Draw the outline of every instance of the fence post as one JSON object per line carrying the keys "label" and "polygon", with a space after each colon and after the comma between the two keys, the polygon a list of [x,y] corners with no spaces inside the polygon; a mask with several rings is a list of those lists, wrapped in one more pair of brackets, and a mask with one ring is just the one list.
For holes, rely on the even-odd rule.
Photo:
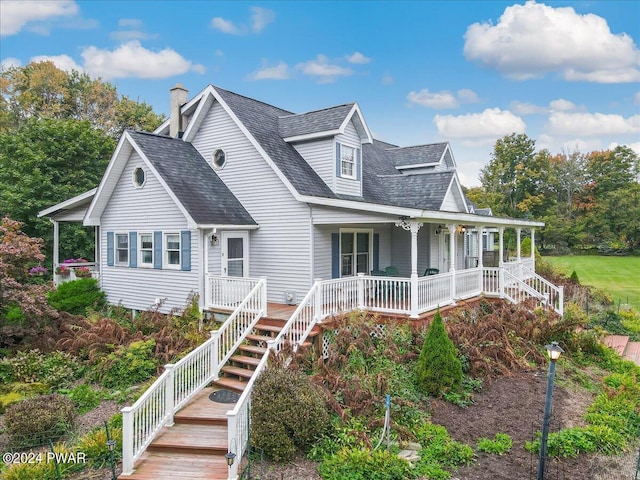
{"label": "fence post", "polygon": [[261,305],[262,315],[260,316],[266,316],[267,314],[268,305],[267,294],[267,277],[260,277],[261,280],[263,284],[261,294]]}
{"label": "fence post", "polygon": [[316,278],[312,289],[315,289],[315,298],[314,304],[315,316],[319,324],[322,320],[322,316],[323,312],[322,310],[323,302],[323,295],[322,284],[320,283],[322,279],[320,278]]}
{"label": "fence post", "polygon": [[220,334],[220,330],[210,331],[211,338],[213,341],[211,346],[210,357],[210,374],[213,381],[219,380],[219,364],[220,356],[219,352]]}
{"label": "fence post", "polygon": [[123,450],[122,465],[122,475],[131,475],[133,472],[133,458],[134,454],[133,449],[133,437],[134,433],[133,416],[133,412],[132,407],[125,407],[120,411],[122,412],[123,430],[122,446]]}
{"label": "fence post", "polygon": [[564,286],[559,286],[559,298],[558,313],[562,316],[563,316],[564,306]]}
{"label": "fence post", "polygon": [[364,300],[365,295],[364,278],[365,273],[357,273],[357,308],[360,310],[364,310],[365,298]]}
{"label": "fence post", "polygon": [[175,399],[174,364],[167,364],[163,367],[168,374],[165,383],[165,414],[167,417],[167,426],[172,426],[174,423],[173,414],[174,416]]}

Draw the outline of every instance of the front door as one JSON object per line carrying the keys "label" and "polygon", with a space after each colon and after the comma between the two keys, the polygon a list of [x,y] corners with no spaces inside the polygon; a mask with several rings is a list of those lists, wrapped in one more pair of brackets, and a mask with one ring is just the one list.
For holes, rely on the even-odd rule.
{"label": "front door", "polygon": [[245,277],[249,276],[249,255],[248,232],[222,232],[222,247],[221,251],[222,259],[222,276]]}

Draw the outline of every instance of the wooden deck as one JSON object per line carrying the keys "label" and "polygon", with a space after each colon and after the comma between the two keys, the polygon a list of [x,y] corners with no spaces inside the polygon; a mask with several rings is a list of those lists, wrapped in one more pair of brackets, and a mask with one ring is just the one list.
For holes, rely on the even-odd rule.
{"label": "wooden deck", "polygon": [[233,409],[234,404],[213,402],[208,397],[216,389],[208,387],[197,394],[194,399],[174,416],[175,424],[171,427],[165,427],[136,463],[134,473],[129,476],[120,475],[119,479],[136,480],[170,480],[183,479],[220,480],[228,478],[228,467],[224,456],[227,452],[227,428],[226,411]]}

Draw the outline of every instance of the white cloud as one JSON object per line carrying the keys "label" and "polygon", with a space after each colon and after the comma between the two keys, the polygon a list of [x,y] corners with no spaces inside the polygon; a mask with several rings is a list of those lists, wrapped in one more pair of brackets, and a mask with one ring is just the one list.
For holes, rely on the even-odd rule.
{"label": "white cloud", "polygon": [[628,118],[616,114],[552,112],[545,129],[557,136],[569,136],[573,135],[588,136],[617,135],[635,134],[640,133],[640,115],[635,115]]}
{"label": "white cloud", "polygon": [[105,50],[92,46],[84,49],[82,53],[84,60],[84,68],[91,76],[98,76],[106,79],[135,77],[136,78],[165,78],[193,71],[200,73],[204,72],[204,67],[200,65],[195,65],[170,48],[166,48],[157,52],[146,49],[137,41],[131,41],[120,46],[113,51]]}
{"label": "white cloud", "polygon": [[1,61],[0,64],[0,70],[9,69],[9,68],[18,67],[22,65],[21,61],[17,58],[13,57],[7,57]]}
{"label": "white cloud", "polygon": [[512,101],[510,107],[516,115],[523,115],[544,114],[548,113],[548,108],[546,107],[524,102]]}
{"label": "white cloud", "polygon": [[634,104],[636,105],[640,105],[640,90],[638,93],[637,91],[634,97]]}
{"label": "white cloud", "polygon": [[526,129],[526,125],[522,119],[509,111],[504,111],[497,108],[486,109],[481,113],[472,113],[458,116],[448,115],[435,115],[434,122],[441,137],[448,138],[462,139],[462,143],[468,145],[478,145],[492,141],[496,139],[512,133],[523,133]]}
{"label": "white cloud", "polygon": [[54,56],[36,56],[31,58],[29,62],[38,62],[51,61],[55,66],[61,70],[68,72],[75,70],[81,73],[84,71],[82,67],[75,62],[71,57],[65,54]]}
{"label": "white cloud", "polygon": [[384,85],[390,85],[394,83],[394,79],[390,74],[386,74],[382,77],[381,82]]}
{"label": "white cloud", "polygon": [[260,33],[268,24],[272,23],[275,19],[275,13],[271,10],[265,8],[255,7],[251,7],[252,14],[251,15],[251,30],[255,33]]}
{"label": "white cloud", "polygon": [[121,27],[128,28],[142,28],[143,24],[143,21],[139,19],[129,18],[123,18],[118,21],[118,25]]}
{"label": "white cloud", "polygon": [[578,108],[574,103],[568,100],[564,99],[557,99],[551,101],[549,105],[551,111],[560,112],[574,111]]}
{"label": "white cloud", "polygon": [[32,0],[25,1],[3,0],[0,4],[0,37],[19,33],[25,25],[31,22],[47,20],[60,17],[76,15],[79,10],[77,4],[72,0],[49,1],[41,0],[36,1]]}
{"label": "white cloud", "polygon": [[290,72],[289,68],[287,64],[283,62],[277,63],[279,64],[273,66],[269,66],[267,62],[263,59],[261,68],[256,71],[249,74],[247,78],[250,80],[264,80],[268,79],[277,80],[284,80],[290,78]]}
{"label": "white cloud", "polygon": [[143,30],[143,24],[142,20],[128,18],[130,19],[120,19],[118,24],[121,28],[121,30],[111,32],[109,37],[120,42],[127,42],[133,40],[142,40],[152,38],[158,38],[157,34],[152,35],[147,33]]}
{"label": "white cloud", "polygon": [[477,103],[478,99],[477,95],[472,90],[466,89],[461,89],[455,94],[448,91],[431,92],[427,89],[423,89],[419,92],[411,91],[407,97],[410,103],[419,105],[430,108],[439,109],[449,109],[458,107],[461,103]]}
{"label": "white cloud", "polygon": [[356,51],[351,55],[346,55],[345,57],[349,63],[356,64],[367,64],[371,62],[371,58],[367,57],[361,53]]}
{"label": "white cloud", "polygon": [[466,59],[478,62],[486,67],[495,69],[512,78],[521,79],[540,77],[550,72],[560,72],[566,80],[606,83],[618,83],[640,81],[640,51],[629,34],[612,34],[605,18],[592,14],[579,15],[572,7],[555,8],[529,1],[522,5],[512,5],[505,9],[497,25],[486,23],[475,23],[469,26],[464,36],[465,40],[464,52]]}
{"label": "white cloud", "polygon": [[249,33],[259,33],[263,31],[266,26],[275,20],[275,13],[271,10],[260,7],[251,7],[250,25],[243,24],[237,25],[231,21],[220,17],[214,17],[211,21],[211,27],[224,33],[236,35],[243,35]]}
{"label": "white cloud", "polygon": [[338,65],[329,63],[329,59],[325,55],[319,54],[316,59],[301,63],[296,66],[303,74],[315,77],[317,78],[319,83],[330,83],[335,82],[338,77],[349,76],[353,74],[353,69],[342,67]]}

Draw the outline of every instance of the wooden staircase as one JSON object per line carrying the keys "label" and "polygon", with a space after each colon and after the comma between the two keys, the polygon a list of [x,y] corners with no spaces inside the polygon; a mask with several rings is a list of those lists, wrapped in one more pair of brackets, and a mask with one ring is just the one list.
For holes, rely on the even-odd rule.
{"label": "wooden staircase", "polygon": [[[259,320],[254,329],[247,337],[247,343],[240,346],[226,365],[221,368],[221,375],[219,379],[213,382],[214,386],[242,393],[246,384],[252,376],[254,371],[267,349],[267,342],[274,339],[281,331],[286,322],[286,320],[276,318],[264,317]],[[320,327],[315,326],[305,341],[302,347],[310,347],[314,338],[321,332]]]}
{"label": "wooden staircase", "polygon": [[[274,339],[280,332],[287,321],[282,319],[263,317],[258,322],[253,330],[247,337],[247,342],[239,346],[226,365],[221,368],[221,376],[208,387],[199,392],[187,405],[174,415],[174,426],[165,426],[136,463],[133,474],[128,476],[121,475],[119,479],[136,480],[158,480],[227,479],[229,472],[225,457],[227,451],[227,411],[232,410],[235,404],[213,402],[209,397],[214,391],[224,389],[241,394],[267,349],[267,341]],[[321,332],[319,327],[314,327],[303,346],[311,346],[310,340]]]}
{"label": "wooden staircase", "polygon": [[604,343],[608,346],[616,350],[619,355],[625,359],[640,365],[640,342],[630,342],[628,336],[620,335],[610,335],[604,339]]}

